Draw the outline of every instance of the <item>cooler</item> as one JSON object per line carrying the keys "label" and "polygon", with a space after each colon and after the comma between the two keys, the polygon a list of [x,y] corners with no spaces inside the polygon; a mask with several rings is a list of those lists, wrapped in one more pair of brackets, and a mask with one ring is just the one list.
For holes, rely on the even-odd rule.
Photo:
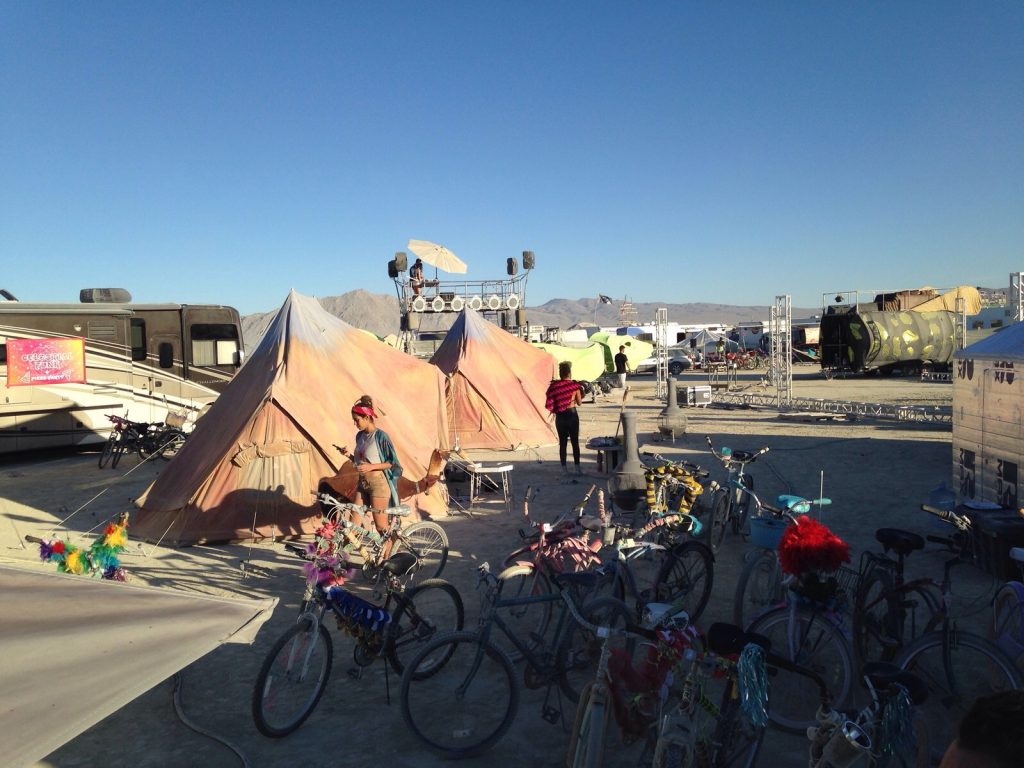
{"label": "cooler", "polygon": [[[677,398],[680,406],[705,407],[711,403],[712,395],[712,389],[710,385],[703,385],[701,386],[691,386],[685,387],[685,396]],[[683,395],[683,392],[678,393]]]}

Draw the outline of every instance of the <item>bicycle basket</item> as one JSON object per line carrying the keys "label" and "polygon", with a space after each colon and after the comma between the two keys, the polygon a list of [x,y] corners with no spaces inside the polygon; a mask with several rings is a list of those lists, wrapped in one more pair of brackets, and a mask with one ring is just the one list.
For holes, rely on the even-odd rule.
{"label": "bicycle basket", "polygon": [[753,517],[750,521],[750,537],[753,545],[767,549],[777,549],[786,528],[789,523],[782,519],[763,517]]}
{"label": "bicycle basket", "polygon": [[177,413],[168,411],[164,421],[167,426],[180,429],[184,426],[187,420],[187,413]]}

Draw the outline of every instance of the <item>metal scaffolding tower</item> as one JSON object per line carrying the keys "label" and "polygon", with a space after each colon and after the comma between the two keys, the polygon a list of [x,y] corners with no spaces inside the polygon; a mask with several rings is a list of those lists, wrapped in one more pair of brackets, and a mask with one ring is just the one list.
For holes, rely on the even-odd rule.
{"label": "metal scaffolding tower", "polygon": [[768,376],[770,382],[776,385],[776,404],[780,407],[790,405],[792,397],[792,308],[790,295],[775,296],[775,301],[770,311],[770,327],[771,353]]}
{"label": "metal scaffolding tower", "polygon": [[1010,273],[1010,281],[1008,301],[1011,311],[1012,322],[1019,322],[1024,320],[1024,278],[1024,273],[1018,272],[1014,273]]}
{"label": "metal scaffolding tower", "polygon": [[661,398],[667,397],[668,375],[668,355],[667,351],[668,345],[668,308],[657,308],[655,314],[655,349],[654,353],[656,361],[656,397]]}

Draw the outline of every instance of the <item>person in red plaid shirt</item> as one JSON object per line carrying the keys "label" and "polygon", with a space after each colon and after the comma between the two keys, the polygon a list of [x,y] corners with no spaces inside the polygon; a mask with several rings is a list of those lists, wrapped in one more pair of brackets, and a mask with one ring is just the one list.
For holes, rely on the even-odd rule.
{"label": "person in red plaid shirt", "polygon": [[576,474],[583,474],[580,467],[579,418],[576,407],[582,403],[582,389],[579,383],[571,379],[571,362],[564,361],[559,364],[559,379],[552,380],[546,392],[546,408],[555,415],[555,425],[559,440],[559,457],[563,470],[567,472],[567,445],[571,440]]}

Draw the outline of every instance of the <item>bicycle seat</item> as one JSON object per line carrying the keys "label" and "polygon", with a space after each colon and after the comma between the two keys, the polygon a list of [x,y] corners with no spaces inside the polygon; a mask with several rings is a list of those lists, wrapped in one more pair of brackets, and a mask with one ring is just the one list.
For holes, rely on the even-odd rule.
{"label": "bicycle seat", "polygon": [[922,550],[925,545],[925,539],[918,534],[900,529],[888,528],[876,529],[875,539],[884,546],[885,551],[893,550],[898,556],[905,556],[914,551]]}
{"label": "bicycle seat", "polygon": [[407,552],[399,552],[389,557],[384,563],[382,567],[387,572],[399,577],[409,574],[412,571],[418,566],[419,561],[417,557],[411,553]]}
{"label": "bicycle seat", "polygon": [[864,664],[862,671],[862,679],[866,678],[876,690],[886,689],[895,684],[901,685],[907,690],[913,704],[920,705],[928,698],[928,686],[922,679],[912,673],[902,669],[894,664],[886,662],[875,661]]}
{"label": "bicycle seat", "polygon": [[708,648],[713,652],[719,655],[731,655],[741,653],[746,646],[752,643],[763,648],[766,652],[770,650],[770,642],[767,637],[753,632],[746,632],[738,626],[721,622],[712,624],[706,636]]}

